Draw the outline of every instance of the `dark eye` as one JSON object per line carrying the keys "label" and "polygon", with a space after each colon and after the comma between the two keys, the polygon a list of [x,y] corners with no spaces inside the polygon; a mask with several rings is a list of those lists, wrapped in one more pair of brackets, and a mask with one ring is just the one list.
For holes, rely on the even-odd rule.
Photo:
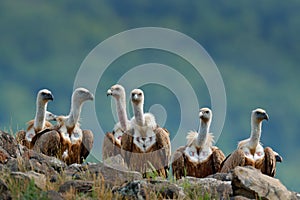
{"label": "dark eye", "polygon": [[209,111],[205,111],[206,114],[209,114]]}
{"label": "dark eye", "polygon": [[40,94],[45,95],[48,93],[43,92]]}
{"label": "dark eye", "polygon": [[140,96],[143,94],[141,93],[137,94]]}

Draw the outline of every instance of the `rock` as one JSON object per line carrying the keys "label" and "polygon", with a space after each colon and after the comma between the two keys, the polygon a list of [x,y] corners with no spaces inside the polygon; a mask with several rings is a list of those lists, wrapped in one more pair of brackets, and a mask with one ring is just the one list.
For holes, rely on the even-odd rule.
{"label": "rock", "polygon": [[10,157],[10,156],[5,149],[3,149],[0,145],[0,162],[1,164],[5,164],[8,160]]}
{"label": "rock", "polygon": [[14,172],[21,171],[25,171],[23,170],[20,168],[19,169],[19,164],[23,162],[22,159],[23,158],[13,158],[9,160],[8,161],[3,168],[9,169],[9,171]]}
{"label": "rock", "polygon": [[231,186],[231,181],[222,181],[212,178],[203,178],[187,177],[183,178],[185,179],[181,179],[177,181],[177,184],[183,187],[184,187],[186,193],[195,194],[196,196],[200,196],[204,197],[207,196],[207,198],[214,199],[227,199],[231,196],[233,192]]}
{"label": "rock", "polygon": [[297,199],[295,194],[287,190],[285,186],[281,184],[279,180],[263,174],[258,170],[252,167],[239,167],[239,166],[234,169],[232,174],[233,178],[232,182],[233,196],[243,196],[252,199],[258,199],[256,198],[277,200],[284,199]]}
{"label": "rock", "polygon": [[215,173],[217,174],[213,174],[206,177],[207,178],[212,178],[222,181],[232,181],[232,174],[230,173]]}
{"label": "rock", "polygon": [[92,191],[93,186],[94,182],[92,181],[75,180],[71,180],[66,182],[59,187],[59,193],[65,193],[73,189],[78,193],[87,193]]}
{"label": "rock", "polygon": [[115,188],[112,191],[115,195],[116,193],[121,196],[125,199],[137,199],[141,200],[144,199],[148,199],[147,192],[145,189],[147,186],[146,187],[146,182],[143,180],[138,180],[130,182],[123,186]]}
{"label": "rock", "polygon": [[0,145],[1,149],[5,151],[9,157],[11,157],[16,158],[18,154],[18,145],[14,137],[11,135],[5,132],[0,130]]}
{"label": "rock", "polygon": [[125,162],[123,158],[119,153],[118,155],[110,157],[107,158],[104,162],[105,165],[109,167],[114,168],[118,170],[129,171],[128,167],[125,163]]}
{"label": "rock", "polygon": [[0,199],[7,200],[13,199],[12,198],[10,192],[6,184],[0,179]]}
{"label": "rock", "polygon": [[46,176],[42,174],[37,173],[33,171],[29,171],[27,172],[12,172],[11,175],[16,179],[18,179],[22,181],[26,181],[24,180],[31,181],[29,180],[33,179],[36,187],[42,190],[45,190],[46,188]]}
{"label": "rock", "polygon": [[253,200],[248,198],[247,197],[241,196],[240,196],[235,196],[229,199],[234,200]]}
{"label": "rock", "polygon": [[26,147],[22,153],[22,157],[18,156],[18,158],[14,160],[8,162],[7,166],[13,171],[32,171],[30,170],[49,176],[57,176],[59,172],[65,168],[66,164],[58,159],[57,158],[44,155],[45,154],[38,153],[32,150],[28,150]]}
{"label": "rock", "polygon": [[[68,166],[65,170],[65,174],[73,178],[78,179],[93,180],[94,176],[103,178],[104,182],[105,182],[106,186],[111,187],[125,183],[123,182],[128,182],[134,180],[140,180],[142,179],[142,175],[140,173],[131,171],[125,171],[112,168],[102,163],[97,163],[99,164],[90,164],[82,165],[76,164]],[[86,175],[89,174],[89,177]]]}
{"label": "rock", "polygon": [[128,183],[120,187],[115,188],[113,189],[113,193],[123,197],[125,199],[152,199],[151,195],[157,195],[160,197],[158,198],[167,199],[176,199],[185,197],[182,188],[175,184],[171,183],[167,181],[155,181],[137,180]]}

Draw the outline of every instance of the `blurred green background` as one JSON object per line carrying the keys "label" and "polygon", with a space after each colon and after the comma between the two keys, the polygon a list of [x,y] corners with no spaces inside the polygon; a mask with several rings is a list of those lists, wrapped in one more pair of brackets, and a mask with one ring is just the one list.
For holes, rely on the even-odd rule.
{"label": "blurred green background", "polygon": [[[191,37],[201,44],[214,60],[223,78],[226,89],[227,101],[227,114],[224,128],[217,144],[227,155],[235,148],[238,141],[249,136],[250,130],[250,111],[257,107],[261,107],[267,110],[271,120],[263,125],[262,143],[273,148],[283,156],[284,162],[278,165],[277,176],[290,190],[300,191],[300,176],[298,172],[300,163],[300,135],[298,129],[300,114],[299,93],[300,57],[300,2],[296,0],[281,1],[275,0],[229,1],[160,1],[156,0],[148,1],[143,0],[121,1],[115,0],[99,1],[93,0],[88,2],[76,0],[61,1],[57,0],[49,1],[36,0],[20,1],[1,0],[0,5],[0,88],[1,92],[0,105],[0,129],[15,132],[26,127],[25,123],[34,117],[36,92],[42,88],[49,88],[55,96],[55,101],[49,103],[48,109],[57,114],[65,114],[69,113],[70,98],[76,73],[87,54],[102,41],[115,34],[133,28],[149,26],[169,28],[179,31]],[[132,53],[117,60],[97,88],[96,101],[97,115],[104,125],[105,132],[111,130],[113,123],[110,107],[110,98],[105,98],[105,92],[126,70],[138,64],[150,62],[162,62],[179,68],[187,63],[173,55],[150,50],[139,53]],[[198,79],[190,72],[191,82],[198,83],[203,102],[199,102],[200,105],[210,106],[209,96],[204,82]],[[167,120],[167,128],[176,130],[176,115]],[[168,103],[168,97],[161,100]],[[160,102],[153,102],[149,100],[148,104]]]}

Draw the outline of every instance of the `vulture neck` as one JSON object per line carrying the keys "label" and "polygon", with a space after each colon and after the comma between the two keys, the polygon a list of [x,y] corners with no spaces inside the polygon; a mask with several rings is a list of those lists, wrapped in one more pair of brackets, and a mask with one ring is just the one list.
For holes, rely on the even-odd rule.
{"label": "vulture neck", "polygon": [[251,127],[251,134],[249,143],[250,147],[255,148],[256,148],[260,140],[261,132],[262,123],[261,121],[259,122],[255,120],[252,120]]}
{"label": "vulture neck", "polygon": [[66,125],[68,128],[72,128],[73,127],[78,123],[81,111],[82,106],[82,102],[76,99],[73,99],[71,104],[71,108],[70,112],[68,116],[68,119],[66,121]]}
{"label": "vulture neck", "polygon": [[134,114],[136,122],[139,126],[144,126],[145,122],[143,110],[143,104],[141,103],[137,104],[139,105],[134,104]]}
{"label": "vulture neck", "polygon": [[45,119],[46,115],[47,103],[42,102],[44,101],[37,100],[36,105],[36,113],[34,123],[34,127],[36,131],[39,131],[43,129],[45,125]]}
{"label": "vulture neck", "polygon": [[198,132],[198,136],[196,141],[196,145],[199,147],[201,147],[205,144],[207,140],[207,136],[209,132],[210,121],[206,121],[200,120],[200,124]]}
{"label": "vulture neck", "polygon": [[116,105],[118,117],[120,123],[123,130],[124,131],[126,131],[128,127],[127,126],[127,122],[128,120],[126,110],[126,101],[124,96],[122,96],[118,99],[116,99]]}

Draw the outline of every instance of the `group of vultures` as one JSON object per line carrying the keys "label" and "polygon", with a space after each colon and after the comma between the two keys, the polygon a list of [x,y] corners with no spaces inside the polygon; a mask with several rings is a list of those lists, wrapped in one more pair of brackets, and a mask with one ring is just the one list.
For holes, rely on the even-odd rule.
{"label": "group of vultures", "polygon": [[[251,116],[251,126],[250,137],[239,142],[236,149],[230,154],[226,158],[222,150],[214,145],[213,133],[209,132],[213,114],[211,109],[204,107],[199,110],[199,130],[181,134],[186,134],[186,142],[173,153],[171,151],[170,133],[167,129],[158,125],[153,114],[144,111],[144,92],[140,89],[133,89],[130,94],[130,99],[134,115],[130,120],[127,116],[126,103],[126,94],[123,86],[116,84],[111,87],[107,92],[107,96],[112,96],[115,100],[118,121],[115,125],[112,131],[105,134],[102,146],[102,158],[105,160],[120,154],[124,160],[127,167],[131,170],[141,172],[144,177],[154,173],[159,176],[166,177],[172,173],[173,177],[177,179],[186,176],[190,176],[201,178],[220,172],[226,173],[238,166],[252,166],[258,169],[264,174],[271,176],[275,176],[276,170],[276,162],[282,162],[281,156],[269,147],[264,148],[260,143],[260,139],[262,126],[262,121],[270,119],[265,110],[258,108],[252,111]],[[71,106],[70,113],[65,116],[56,116],[47,110],[47,104],[54,99],[50,90],[43,89],[38,92],[36,102],[36,111],[35,118],[28,122],[28,126],[26,130],[18,131],[16,137],[18,143],[43,154],[56,157],[69,165],[75,163],[83,163],[92,149],[94,140],[92,131],[88,130],[82,130],[79,123],[80,115],[83,103],[89,100],[94,100],[94,95],[88,90],[84,88],[78,88],[74,90],[71,99]]]}

